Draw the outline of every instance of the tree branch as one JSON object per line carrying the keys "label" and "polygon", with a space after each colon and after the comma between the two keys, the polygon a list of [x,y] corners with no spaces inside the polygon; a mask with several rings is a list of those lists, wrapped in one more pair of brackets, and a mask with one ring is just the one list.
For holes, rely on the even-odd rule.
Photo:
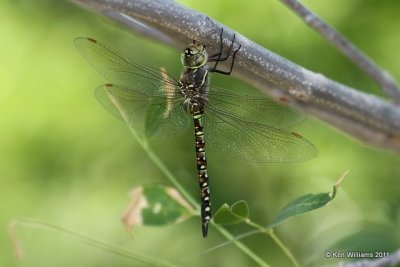
{"label": "tree branch", "polygon": [[[283,58],[260,46],[236,32],[236,42],[242,46],[236,57],[233,75],[254,86],[260,90],[275,97],[283,96],[291,100],[291,104],[325,121],[367,143],[400,151],[400,109],[394,105],[386,102],[375,96],[361,92],[331,80],[320,74],[312,72]],[[231,29],[209,18],[205,15],[185,7],[173,1],[163,0],[72,0],[76,3],[105,16],[147,36],[156,40],[181,49],[193,40],[207,44],[215,47],[218,42],[221,27],[225,28],[223,42],[227,48],[234,33]]]}
{"label": "tree branch", "polygon": [[381,68],[371,59],[352,44],[343,36],[317,16],[310,11],[299,2],[296,0],[280,0],[284,3],[303,19],[309,26],[318,32],[362,70],[375,80],[381,87],[384,93],[386,93],[396,104],[400,104],[400,89],[397,85],[395,79],[386,71]]}

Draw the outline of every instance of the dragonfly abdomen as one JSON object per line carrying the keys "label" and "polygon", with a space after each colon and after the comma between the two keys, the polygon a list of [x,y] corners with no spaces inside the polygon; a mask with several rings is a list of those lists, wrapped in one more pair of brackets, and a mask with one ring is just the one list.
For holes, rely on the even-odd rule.
{"label": "dragonfly abdomen", "polygon": [[211,218],[211,206],[209,184],[209,179],[207,169],[207,162],[206,157],[204,136],[202,120],[204,113],[200,111],[192,113],[194,123],[195,143],[197,166],[198,176],[200,189],[201,201],[201,209],[202,231],[203,237],[207,236],[208,229],[208,225]]}

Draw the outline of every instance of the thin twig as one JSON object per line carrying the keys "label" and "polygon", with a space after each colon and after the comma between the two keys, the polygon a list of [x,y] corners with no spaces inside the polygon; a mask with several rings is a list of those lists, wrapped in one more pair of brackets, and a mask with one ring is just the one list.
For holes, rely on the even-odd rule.
{"label": "thin twig", "polygon": [[381,87],[382,91],[392,98],[393,102],[400,104],[400,90],[394,78],[386,71],[380,67],[370,58],[351,43],[342,35],[334,29],[296,0],[280,0],[284,3],[303,19],[309,26],[318,32],[362,70],[375,80]]}
{"label": "thin twig", "polygon": [[[260,90],[275,97],[284,97],[290,100],[290,104],[317,117],[367,143],[400,151],[400,108],[377,97],[346,86],[327,78],[320,74],[312,72],[283,58],[256,44],[240,34],[236,33],[236,43],[243,45],[237,55],[233,75],[254,86]],[[218,42],[221,27],[225,28],[223,42],[226,49],[233,35],[234,31],[202,14],[181,5],[174,1],[166,0],[72,0],[96,12],[115,20],[114,16],[109,15],[119,13],[124,14],[117,21],[136,31],[136,27],[132,27],[133,21],[147,27],[140,27],[142,34],[161,42],[167,42],[161,36],[169,36],[172,41],[166,43],[181,49],[194,39],[214,48]],[[155,34],[157,32],[163,33],[163,35]],[[152,29],[151,32],[145,29]]]}
{"label": "thin twig", "polygon": [[83,241],[94,247],[96,247],[117,255],[144,263],[150,266],[180,267],[180,266],[170,262],[159,257],[150,256],[122,247],[92,237],[85,234],[74,231],[64,227],[35,220],[29,219],[18,219],[11,222],[8,227],[8,232],[10,236],[18,260],[21,260],[22,256],[21,251],[21,244],[16,234],[16,230],[17,226],[33,227],[54,230],[63,233],[71,235],[73,237]]}
{"label": "thin twig", "polygon": [[391,253],[391,255],[387,257],[381,258],[376,260],[372,260],[370,261],[366,260],[349,263],[339,265],[339,267],[382,267],[397,266],[397,264],[400,264],[400,250],[396,250],[398,251]]}

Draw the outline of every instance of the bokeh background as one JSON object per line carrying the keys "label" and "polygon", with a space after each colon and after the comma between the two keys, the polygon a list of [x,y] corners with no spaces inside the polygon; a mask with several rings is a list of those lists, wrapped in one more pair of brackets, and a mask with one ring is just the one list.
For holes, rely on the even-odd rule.
{"label": "bokeh background", "polygon": [[[39,227],[18,227],[18,235],[23,245],[24,259],[16,263],[6,231],[7,225],[12,219],[29,218],[69,228],[93,237],[155,257],[168,259],[182,266],[257,266],[254,262],[231,244],[199,256],[199,252],[226,241],[212,228],[207,239],[201,238],[199,218],[162,228],[136,227],[132,238],[126,233],[119,219],[128,203],[128,193],[133,187],[147,183],[168,183],[164,175],[149,159],[132,136],[126,126],[102,109],[93,96],[94,88],[105,82],[80,56],[72,45],[72,40],[79,36],[89,36],[102,41],[131,57],[156,67],[162,66],[176,76],[180,70],[179,51],[154,43],[67,2],[57,1],[1,0],[0,8],[0,230],[0,266],[148,266],[142,263],[106,252],[64,233]],[[366,146],[320,121],[311,117],[295,129],[314,143],[319,149],[319,156],[311,161],[297,164],[258,164],[229,159],[213,152],[208,155],[214,202],[214,207],[244,199],[249,203],[253,220],[265,226],[283,206],[293,199],[304,194],[330,191],[332,185],[344,171],[351,170],[335,200],[327,207],[291,220],[278,227],[277,234],[304,266],[336,266],[340,259],[325,259],[325,251],[392,251],[400,247],[400,156],[396,153]],[[240,1],[184,0],[179,2],[206,14],[276,53],[305,67],[343,83],[377,95],[382,95],[376,85],[277,0]],[[323,1],[308,0],[303,2],[347,37],[400,80],[400,1],[351,0]],[[168,140],[149,140],[150,145],[188,191],[197,198],[197,187],[191,130],[184,135]],[[290,266],[290,262],[268,237],[256,235],[242,241],[272,266]],[[231,77],[214,77],[212,83],[228,88],[249,88],[245,84]],[[235,235],[248,231],[249,227],[226,227]]]}

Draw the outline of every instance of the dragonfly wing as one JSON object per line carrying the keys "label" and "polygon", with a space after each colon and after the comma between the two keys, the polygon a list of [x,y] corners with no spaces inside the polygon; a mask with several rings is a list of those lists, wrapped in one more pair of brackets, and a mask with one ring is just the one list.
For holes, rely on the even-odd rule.
{"label": "dragonfly wing", "polygon": [[228,155],[229,157],[259,162],[297,162],[307,160],[316,156],[317,151],[314,145],[306,139],[296,133],[249,121],[246,121],[236,116],[227,115],[226,111],[215,108],[206,114],[205,121],[205,134],[206,142],[210,147]]}
{"label": "dragonfly wing", "polygon": [[284,129],[289,128],[304,121],[306,116],[302,113],[294,110],[282,101],[279,102],[265,96],[253,95],[248,95],[222,88],[210,86],[208,93],[208,102],[207,106],[219,107],[221,111],[225,110],[229,112],[228,114],[234,114],[244,120],[260,124],[263,124],[278,128]]}
{"label": "dragonfly wing", "polygon": [[190,121],[177,101],[180,99],[178,81],[165,72],[140,63],[123,56],[111,48],[91,38],[82,37],[74,40],[74,44],[81,54],[95,70],[113,84],[104,85],[96,89],[96,97],[101,104],[110,112],[130,125],[141,133],[148,137],[153,136],[174,136],[180,133],[189,125]]}
{"label": "dragonfly wing", "polygon": [[137,62],[122,55],[116,51],[100,42],[90,38],[81,37],[74,40],[74,45],[80,53],[91,66],[101,75],[109,81],[113,83],[128,86],[130,86],[133,81],[138,78],[143,78],[156,81],[162,81],[164,84],[177,85],[178,81],[163,71]]}
{"label": "dragonfly wing", "polygon": [[190,123],[190,117],[184,111],[182,107],[180,97],[165,94],[164,92],[159,93],[155,93],[154,89],[152,90],[153,85],[146,80],[137,79],[131,84],[132,88],[113,84],[108,84],[98,87],[95,94],[97,99],[103,107],[118,118],[124,121],[131,127],[137,130],[146,137],[158,136],[159,137],[170,137],[175,136],[181,133],[187,128]]}

